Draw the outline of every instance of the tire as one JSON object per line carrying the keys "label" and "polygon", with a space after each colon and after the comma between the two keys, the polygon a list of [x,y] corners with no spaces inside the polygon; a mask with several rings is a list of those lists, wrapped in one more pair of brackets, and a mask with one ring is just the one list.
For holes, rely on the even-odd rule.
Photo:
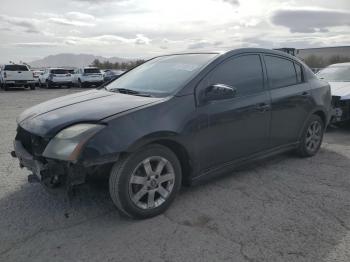
{"label": "tire", "polygon": [[3,85],[5,91],[9,91],[9,87],[5,82]]}
{"label": "tire", "polygon": [[30,86],[30,90],[35,90],[35,84],[31,84]]}
{"label": "tire", "polygon": [[46,83],[46,87],[47,89],[51,89],[52,88],[52,84],[47,80]]}
{"label": "tire", "polygon": [[[111,198],[121,214],[131,218],[142,219],[153,217],[163,213],[170,205],[175,198],[177,193],[181,186],[182,175],[180,162],[174,153],[166,147],[156,144],[151,144],[140,149],[139,151],[129,154],[121,159],[112,167],[109,179],[109,189]],[[163,162],[161,172],[156,172],[157,166]],[[147,173],[145,166],[149,166],[148,170],[153,171]],[[153,201],[149,201],[153,196]],[[142,163],[151,163],[150,165]],[[132,183],[132,177],[135,183]],[[139,194],[140,198],[137,197]]]}
{"label": "tire", "polygon": [[301,136],[300,143],[297,150],[297,154],[301,157],[310,157],[315,155],[319,150],[321,146],[324,134],[325,126],[324,122],[323,121],[320,116],[316,115],[312,115],[309,119],[305,126]]}
{"label": "tire", "polygon": [[78,87],[80,88],[84,88],[84,82],[83,84],[79,78],[78,81]]}

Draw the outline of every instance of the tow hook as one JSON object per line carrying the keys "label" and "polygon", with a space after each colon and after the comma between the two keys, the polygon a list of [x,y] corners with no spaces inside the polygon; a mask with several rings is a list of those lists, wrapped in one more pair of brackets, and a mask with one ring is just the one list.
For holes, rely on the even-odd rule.
{"label": "tow hook", "polygon": [[13,158],[17,158],[16,152],[15,151],[11,151],[11,153],[10,153]]}

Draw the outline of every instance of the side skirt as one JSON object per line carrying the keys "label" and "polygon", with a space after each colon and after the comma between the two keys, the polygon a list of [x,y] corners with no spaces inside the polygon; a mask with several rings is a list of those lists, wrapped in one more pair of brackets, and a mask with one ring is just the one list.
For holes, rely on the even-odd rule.
{"label": "side skirt", "polygon": [[264,159],[269,157],[296,149],[300,142],[293,143],[277,147],[267,150],[263,151],[253,154],[248,157],[239,158],[234,160],[212,168],[205,170],[198,175],[193,177],[190,182],[191,186],[207,180],[226,173],[246,164],[254,161]]}

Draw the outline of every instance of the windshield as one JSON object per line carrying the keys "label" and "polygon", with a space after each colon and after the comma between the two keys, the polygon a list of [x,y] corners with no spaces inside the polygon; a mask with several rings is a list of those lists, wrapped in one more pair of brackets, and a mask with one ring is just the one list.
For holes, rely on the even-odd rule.
{"label": "windshield", "polygon": [[349,82],[350,80],[350,66],[331,66],[322,70],[317,73],[318,78],[333,82]]}
{"label": "windshield", "polygon": [[53,74],[69,74],[69,71],[64,69],[56,69],[49,71]]}
{"label": "windshield", "polygon": [[84,73],[101,73],[99,69],[95,68],[91,68],[87,69],[84,69]]}
{"label": "windshield", "polygon": [[28,66],[22,65],[5,65],[4,70],[9,71],[29,71],[27,67]]}
{"label": "windshield", "polygon": [[205,65],[214,58],[218,54],[186,54],[182,55],[176,55],[159,57],[146,62],[123,75],[105,87],[109,90],[128,89],[137,92],[150,94],[156,96],[166,96],[172,94],[180,88]]}

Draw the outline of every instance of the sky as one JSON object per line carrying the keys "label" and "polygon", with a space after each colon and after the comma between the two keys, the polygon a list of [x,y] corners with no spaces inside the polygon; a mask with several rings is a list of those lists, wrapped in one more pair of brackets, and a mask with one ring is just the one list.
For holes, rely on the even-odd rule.
{"label": "sky", "polygon": [[263,47],[268,48],[289,47],[304,48],[313,47],[350,45],[350,0],[179,0],[173,1],[163,0],[20,0],[2,1],[0,7],[0,62],[19,61],[29,62],[52,54],[67,53],[85,53],[109,57],[114,56],[126,58],[148,58],[162,54],[181,52],[195,52],[203,50],[224,50],[242,47]]}

